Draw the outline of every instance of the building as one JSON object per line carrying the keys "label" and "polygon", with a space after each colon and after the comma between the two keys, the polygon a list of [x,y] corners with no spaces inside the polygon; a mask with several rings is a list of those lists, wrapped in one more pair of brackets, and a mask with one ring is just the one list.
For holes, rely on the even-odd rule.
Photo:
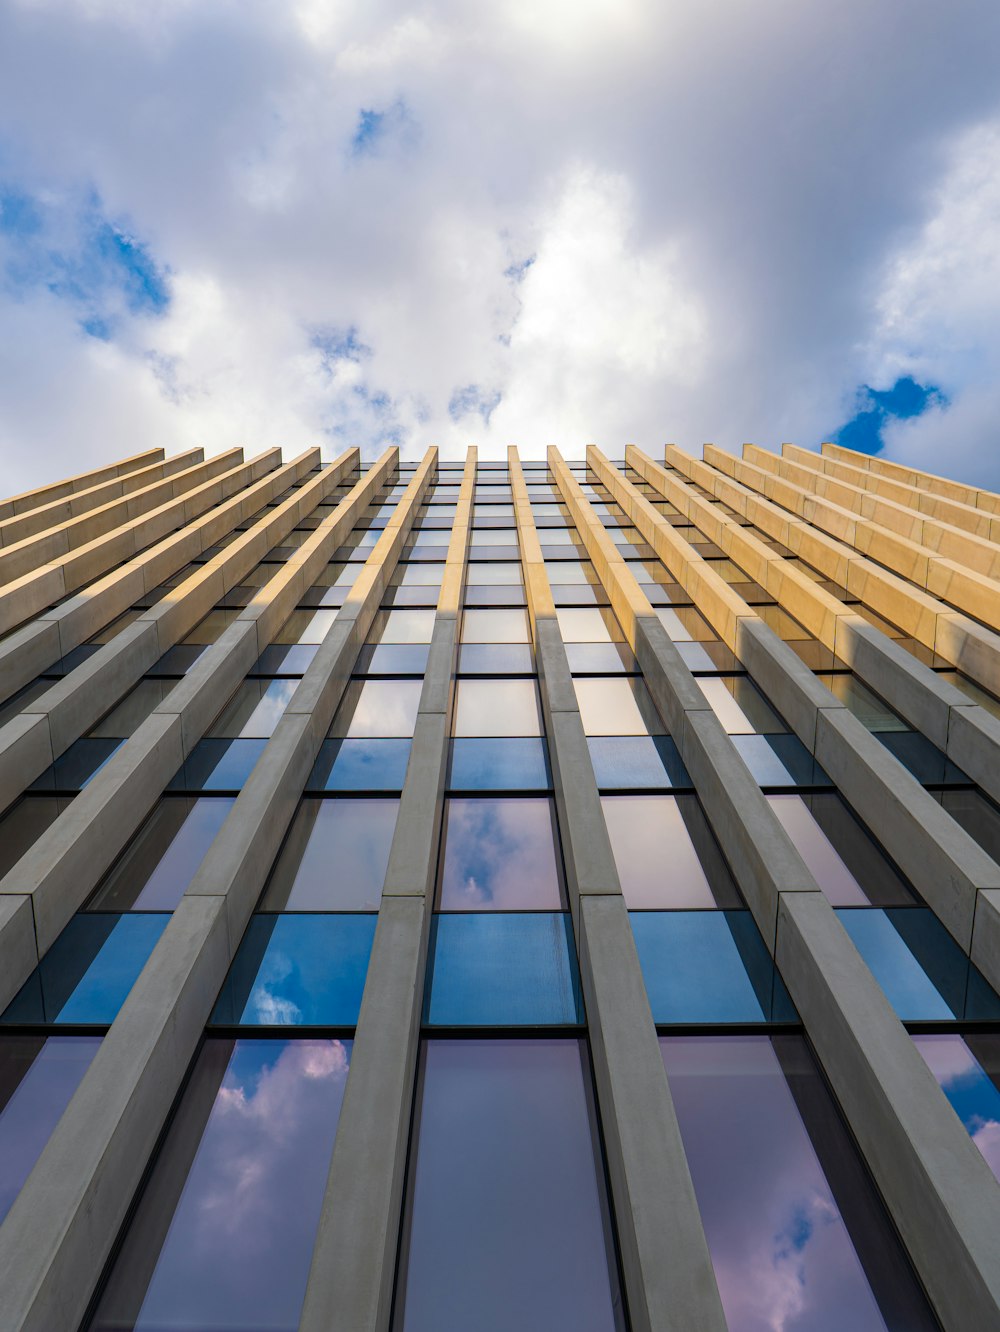
{"label": "building", "polygon": [[1000,1329],[1000,496],[835,448],[690,455],[669,446],[663,464],[632,447],[615,463],[593,447],[582,462],[509,460],[400,463],[394,448],[367,467],[353,448],[337,459],[143,454],[0,505],[0,1330],[485,1332]]}

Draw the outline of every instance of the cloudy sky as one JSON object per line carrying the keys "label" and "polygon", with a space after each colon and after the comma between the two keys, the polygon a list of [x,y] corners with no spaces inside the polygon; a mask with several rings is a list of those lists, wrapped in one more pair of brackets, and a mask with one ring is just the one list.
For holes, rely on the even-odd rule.
{"label": "cloudy sky", "polygon": [[409,456],[436,442],[451,454],[474,442],[489,456],[515,441],[530,456],[552,442],[575,454],[592,441],[614,456],[630,441],[657,453],[663,445],[816,443],[835,436],[1000,488],[1000,4],[957,0],[948,5],[862,0],[494,0],[490,3],[287,0],[3,0],[0,4],[0,445],[5,493],[145,447],[325,447],[400,445]]}

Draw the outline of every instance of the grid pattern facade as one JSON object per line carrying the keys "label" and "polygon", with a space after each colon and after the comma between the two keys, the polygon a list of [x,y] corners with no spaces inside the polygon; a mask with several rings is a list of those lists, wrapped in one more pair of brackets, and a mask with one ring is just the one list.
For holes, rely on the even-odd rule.
{"label": "grid pattern facade", "polygon": [[494,461],[342,457],[143,454],[0,504],[0,1329],[420,1332],[832,1329],[1000,1329],[1000,495],[826,445],[821,453],[785,448],[646,454]]}

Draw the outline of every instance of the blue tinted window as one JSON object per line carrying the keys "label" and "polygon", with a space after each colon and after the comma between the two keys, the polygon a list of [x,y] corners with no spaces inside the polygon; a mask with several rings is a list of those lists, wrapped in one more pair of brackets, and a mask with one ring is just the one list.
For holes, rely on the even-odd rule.
{"label": "blue tinted window", "polygon": [[674,741],[668,736],[631,735],[627,736],[592,736],[587,739],[598,787],[603,790],[622,789],[657,789],[691,787],[691,780],[682,761]]}
{"label": "blue tinted window", "polygon": [[311,663],[318,649],[317,644],[273,644],[264,649],[250,673],[263,676],[301,676]]}
{"label": "blue tinted window", "polygon": [[968,784],[970,779],[921,733],[909,731],[901,732],[878,731],[876,737],[911,773],[920,782],[926,784]]}
{"label": "blue tinted window", "polygon": [[306,787],[308,791],[348,792],[353,791],[401,791],[404,784],[411,742],[409,738],[375,739],[347,738],[324,741]]}
{"label": "blue tinted window", "polygon": [[437,915],[433,921],[424,1020],[431,1025],[511,1026],[576,1024],[582,1021],[582,1002],[568,913],[491,913],[457,914]]}
{"label": "blue tinted window", "polygon": [[996,1177],[1000,1180],[1000,1037],[993,1033],[959,1035],[946,1033],[914,1036],[915,1044]]}
{"label": "blue tinted window", "polygon": [[449,787],[455,790],[548,790],[551,784],[545,740],[534,737],[493,738],[486,737],[455,738],[452,742]]}
{"label": "blue tinted window", "polygon": [[47,769],[28,788],[33,791],[61,791],[74,792],[82,790],[124,742],[122,738],[85,738],[77,740]]}
{"label": "blue tinted window", "polygon": [[230,1332],[247,1329],[293,1332],[299,1321],[350,1058],[351,1043],[334,1040],[211,1040],[205,1043],[128,1230],[91,1328],[114,1332],[127,1328],[142,1332]]}
{"label": "blue tinted window", "polygon": [[356,1026],[377,919],[374,914],[286,914],[254,916],[237,952],[211,1019],[214,1023],[226,1025],[303,1025]]}
{"label": "blue tinted window", "polygon": [[659,1024],[682,1023],[728,1023],[796,1020],[790,999],[748,911],[655,911],[629,913],[654,1021]]}
{"label": "blue tinted window", "polygon": [[389,675],[422,675],[426,668],[429,651],[429,644],[407,644],[382,643],[363,649],[358,662],[357,671],[372,675],[384,674]]}
{"label": "blue tinted window", "polygon": [[169,914],[153,913],[123,915],[88,913],[74,916],[0,1018],[4,1023],[74,1023],[107,1025],[112,1023],[170,919]]}
{"label": "blue tinted window", "polygon": [[0,1036],[0,1223],[5,1217],[100,1045],[101,1037],[59,1036],[47,1037],[9,1034]]}
{"label": "blue tinted window", "polygon": [[217,792],[240,790],[266,747],[267,740],[263,738],[238,739],[208,738],[199,742],[170,782],[168,789],[172,790]]}
{"label": "blue tinted window", "polygon": [[928,908],[840,908],[837,915],[900,1018],[905,1021],[1000,1017],[1000,1000]]}

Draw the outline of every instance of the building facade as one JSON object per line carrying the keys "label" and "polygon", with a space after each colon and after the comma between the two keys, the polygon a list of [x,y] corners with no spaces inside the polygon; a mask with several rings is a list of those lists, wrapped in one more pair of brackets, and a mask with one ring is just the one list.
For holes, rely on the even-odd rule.
{"label": "building facade", "polygon": [[1000,495],[839,449],[686,453],[670,445],[662,462],[644,454],[496,461],[341,457],[143,454],[0,504],[0,1330],[308,1332],[836,1332],[1000,1329]]}

